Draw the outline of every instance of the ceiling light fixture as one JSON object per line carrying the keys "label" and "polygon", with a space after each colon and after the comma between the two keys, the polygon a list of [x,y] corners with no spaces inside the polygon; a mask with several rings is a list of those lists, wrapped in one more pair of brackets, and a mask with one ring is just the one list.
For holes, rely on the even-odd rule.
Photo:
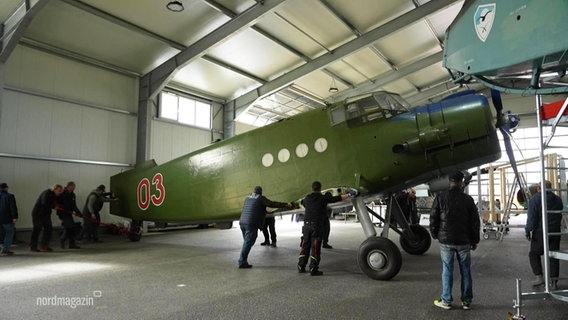
{"label": "ceiling light fixture", "polygon": [[169,1],[169,2],[166,6],[168,10],[175,12],[180,12],[184,10],[183,2],[182,4],[180,1],[175,0],[173,1]]}
{"label": "ceiling light fixture", "polygon": [[335,79],[332,76],[332,81],[330,85],[330,88],[327,90],[331,93],[337,93],[339,90],[336,85]]}

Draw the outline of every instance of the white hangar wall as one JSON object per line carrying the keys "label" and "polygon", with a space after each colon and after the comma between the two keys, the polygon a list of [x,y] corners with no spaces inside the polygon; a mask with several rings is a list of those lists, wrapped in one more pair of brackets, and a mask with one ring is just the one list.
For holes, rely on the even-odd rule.
{"label": "white hangar wall", "polygon": [[[77,206],[82,210],[87,196],[97,185],[104,184],[109,187],[110,176],[127,169],[129,164],[135,164],[138,91],[138,79],[27,47],[17,46],[4,67],[4,87],[0,112],[0,180],[10,185],[10,192],[16,196],[20,217],[16,227],[22,230],[32,228],[31,211],[38,196],[41,192],[56,183],[64,185],[67,181],[76,181]],[[151,156],[161,163],[209,144],[214,137],[211,131],[153,120],[151,129],[152,139]],[[123,218],[110,215],[106,204],[101,215],[104,222],[119,221]],[[222,120],[214,119],[214,126],[222,128]],[[59,226],[59,219],[53,214],[52,219],[54,226]]]}

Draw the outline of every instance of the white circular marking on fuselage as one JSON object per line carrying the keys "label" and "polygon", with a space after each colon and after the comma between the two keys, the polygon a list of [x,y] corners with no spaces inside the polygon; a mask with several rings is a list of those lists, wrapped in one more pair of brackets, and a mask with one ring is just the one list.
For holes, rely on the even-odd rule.
{"label": "white circular marking on fuselage", "polygon": [[304,143],[300,143],[296,148],[296,155],[301,158],[305,157],[308,153],[309,149],[307,145]]}
{"label": "white circular marking on fuselage", "polygon": [[280,150],[278,154],[278,160],[283,163],[287,162],[288,161],[290,157],[290,153],[288,149],[284,148]]}
{"label": "white circular marking on fuselage", "polygon": [[327,149],[328,145],[328,143],[326,139],[322,137],[316,140],[314,144],[314,149],[318,152],[323,152]]}
{"label": "white circular marking on fuselage", "polygon": [[262,162],[263,166],[268,167],[270,167],[273,163],[274,159],[272,155],[270,153],[266,153],[262,158]]}

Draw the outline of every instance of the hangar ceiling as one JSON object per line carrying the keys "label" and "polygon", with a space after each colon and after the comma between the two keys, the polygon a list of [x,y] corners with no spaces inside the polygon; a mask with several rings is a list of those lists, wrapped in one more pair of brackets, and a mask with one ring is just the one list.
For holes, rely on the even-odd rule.
{"label": "hangar ceiling", "polygon": [[[400,94],[412,104],[422,103],[458,89],[441,63],[444,33],[462,6],[464,0],[355,0],[179,0],[185,9],[179,13],[167,9],[168,0],[37,0],[30,3],[40,8],[18,39],[19,44],[80,60],[119,72],[140,77],[151,74],[173,60],[179,66],[164,85],[220,102],[235,109],[237,120],[256,125],[263,125],[352,96],[375,90],[386,90]],[[17,28],[26,9],[25,0],[2,0],[0,4],[0,19],[3,23],[3,39]],[[239,23],[248,15],[255,15],[249,22]],[[263,12],[255,13],[260,6],[271,7]],[[330,92],[330,87],[336,87],[338,92]]]}

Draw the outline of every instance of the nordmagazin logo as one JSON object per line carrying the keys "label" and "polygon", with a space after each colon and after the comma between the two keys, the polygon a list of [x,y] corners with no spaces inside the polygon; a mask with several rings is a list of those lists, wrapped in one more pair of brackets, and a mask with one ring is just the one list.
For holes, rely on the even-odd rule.
{"label": "nordmagazin logo", "polygon": [[48,297],[36,297],[36,305],[39,306],[66,307],[74,309],[78,307],[89,306],[94,306],[95,299],[102,297],[102,291],[93,291],[92,295],[78,296],[58,296],[56,295]]}

